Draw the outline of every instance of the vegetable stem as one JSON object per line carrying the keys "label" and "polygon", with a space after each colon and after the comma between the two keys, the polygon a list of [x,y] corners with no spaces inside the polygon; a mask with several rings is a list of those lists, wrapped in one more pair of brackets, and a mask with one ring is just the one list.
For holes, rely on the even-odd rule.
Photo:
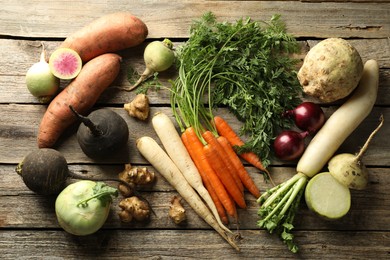
{"label": "vegetable stem", "polygon": [[69,105],[69,107],[71,110],[82,123],[90,129],[91,133],[95,136],[101,136],[103,135],[103,131],[89,119],[89,118],[82,115],[77,112],[73,107],[74,106]]}
{"label": "vegetable stem", "polygon": [[266,228],[271,234],[275,231],[280,234],[281,239],[286,243],[292,252],[297,252],[298,248],[293,241],[293,235],[290,233],[293,228],[292,223],[296,212],[298,208],[300,200],[308,180],[308,177],[302,173],[296,173],[293,177],[277,186],[272,188],[262,195],[257,201],[261,205],[258,213],[261,218],[258,222],[259,227]]}
{"label": "vegetable stem", "polygon": [[118,195],[118,190],[105,184],[101,182],[97,182],[93,189],[93,193],[90,197],[80,201],[77,204],[77,206],[81,206],[84,207],[88,206],[88,202],[93,199],[98,199],[102,201],[103,205],[105,205],[105,203],[109,202],[112,200],[111,196],[113,196],[117,197]]}
{"label": "vegetable stem", "polygon": [[356,162],[360,161],[362,157],[366,151],[371,141],[375,135],[380,129],[382,126],[384,122],[384,118],[383,115],[381,115],[379,121],[380,119],[380,122],[378,126],[376,128],[370,135],[363,146],[360,150],[356,157],[355,157],[354,161]]}

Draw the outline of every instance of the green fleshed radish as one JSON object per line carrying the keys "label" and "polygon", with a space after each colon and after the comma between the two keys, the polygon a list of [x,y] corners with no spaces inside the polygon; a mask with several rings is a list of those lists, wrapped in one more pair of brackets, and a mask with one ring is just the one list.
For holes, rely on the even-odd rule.
{"label": "green fleshed radish", "polygon": [[29,69],[26,74],[26,84],[29,91],[32,95],[38,98],[41,103],[48,103],[57,92],[60,84],[59,79],[51,73],[50,67],[46,60],[46,54],[44,45],[42,42],[42,51],[40,57],[40,61],[32,65]]}
{"label": "green fleshed radish", "polygon": [[367,149],[372,139],[382,126],[384,121],[383,114],[380,119],[380,123],[376,129],[372,132],[362,148],[357,155],[348,153],[344,153],[336,155],[329,161],[328,165],[328,169],[334,178],[344,185],[352,189],[362,190],[366,188],[368,184],[369,176],[369,172],[363,163],[362,160],[363,155]]}
{"label": "green fleshed radish", "polygon": [[324,218],[330,220],[334,220],[339,219],[346,215],[349,211],[351,204],[351,197],[350,190],[344,185],[339,182],[328,172],[323,172],[314,176],[308,183],[305,190],[305,200],[307,205],[311,211]]}
{"label": "green fleshed radish", "polygon": [[82,67],[82,60],[77,52],[69,48],[59,48],[52,53],[49,59],[49,63],[51,72],[57,77],[61,79],[67,80],[75,78],[80,72]]}

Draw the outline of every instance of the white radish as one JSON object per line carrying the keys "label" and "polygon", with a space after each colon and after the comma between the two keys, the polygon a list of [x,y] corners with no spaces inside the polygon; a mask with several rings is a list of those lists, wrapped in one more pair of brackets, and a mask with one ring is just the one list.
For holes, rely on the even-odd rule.
{"label": "white radish", "polygon": [[331,115],[323,126],[311,141],[297,164],[297,171],[303,173],[308,177],[312,177],[320,171],[345,140],[370,113],[375,103],[377,95],[379,78],[379,68],[378,63],[374,60],[369,60],[365,63],[362,77],[357,88],[350,98]]}
{"label": "white radish", "polygon": [[182,173],[190,185],[194,188],[207,204],[214,215],[216,219],[220,226],[228,232],[232,232],[223,224],[218,213],[215,205],[208,191],[204,186],[199,172],[182,141],[174,125],[172,120],[165,114],[161,112],[157,112],[153,117],[152,122],[154,129],[162,143],[167,153],[172,160]]}
{"label": "white radish", "polygon": [[231,237],[220,226],[209,209],[196,192],[187,181],[176,165],[171,159],[152,137],[145,136],[140,138],[136,141],[136,145],[139,151],[152,165],[172,186],[200,217],[213,228],[234,248],[239,251],[240,250]]}
{"label": "white radish", "polygon": [[309,144],[297,165],[297,174],[290,179],[267,191],[262,194],[257,201],[261,204],[259,212],[261,219],[258,223],[260,227],[265,228],[271,233],[276,230],[282,229],[281,238],[288,246],[292,252],[297,252],[298,248],[293,241],[293,236],[289,227],[293,227],[293,220],[299,204],[300,200],[308,179],[318,174],[332,156],[338,149],[345,140],[370,113],[375,103],[377,95],[379,78],[379,68],[376,60],[370,60],[365,63],[362,76],[359,84],[350,98],[331,115]]}

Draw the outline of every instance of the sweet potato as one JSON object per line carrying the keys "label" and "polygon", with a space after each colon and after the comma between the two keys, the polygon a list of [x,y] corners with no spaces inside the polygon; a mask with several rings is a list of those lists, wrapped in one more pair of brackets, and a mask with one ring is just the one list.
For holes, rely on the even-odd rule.
{"label": "sweet potato", "polygon": [[148,33],[148,29],[144,22],[135,16],[127,12],[116,12],[101,17],[93,21],[66,38],[60,47],[70,48],[76,51],[80,56],[83,62],[86,62],[99,55],[106,53],[110,53],[136,46],[144,41]]}
{"label": "sweet potato", "polygon": [[84,65],[79,75],[59,94],[51,101],[41,121],[38,134],[38,148],[49,148],[53,146],[64,131],[71,125],[78,120],[68,106],[70,105],[81,114],[87,113],[97,101],[101,94],[115,79],[119,75],[121,58],[118,54],[107,53],[99,56],[91,60]]}

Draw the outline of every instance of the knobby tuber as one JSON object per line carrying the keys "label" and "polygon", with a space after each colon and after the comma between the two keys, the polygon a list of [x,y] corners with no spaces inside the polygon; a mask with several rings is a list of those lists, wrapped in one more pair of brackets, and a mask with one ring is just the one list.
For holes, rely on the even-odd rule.
{"label": "knobby tuber", "polygon": [[118,213],[120,218],[122,222],[130,222],[134,219],[137,221],[143,221],[149,219],[151,210],[150,209],[149,205],[146,201],[142,200],[135,196],[130,197],[122,199],[119,204],[119,207],[123,210],[119,213]]}
{"label": "knobby tuber", "polygon": [[171,203],[169,213],[169,217],[173,220],[175,224],[180,224],[186,221],[186,211],[182,205],[181,203],[181,199],[179,197],[175,196],[174,196],[171,201]]}
{"label": "knobby tuber", "polygon": [[145,120],[148,118],[149,114],[149,101],[148,97],[144,94],[139,94],[129,103],[124,104],[124,109],[128,112],[130,116],[137,118],[141,120]]}
{"label": "knobby tuber", "polygon": [[133,195],[136,187],[138,185],[147,185],[152,183],[155,179],[155,173],[151,171],[150,171],[145,167],[142,168],[138,167],[133,167],[129,164],[125,164],[125,169],[121,172],[118,174],[120,180],[129,184],[130,185],[119,184],[118,189],[123,196],[125,197],[129,197]]}

